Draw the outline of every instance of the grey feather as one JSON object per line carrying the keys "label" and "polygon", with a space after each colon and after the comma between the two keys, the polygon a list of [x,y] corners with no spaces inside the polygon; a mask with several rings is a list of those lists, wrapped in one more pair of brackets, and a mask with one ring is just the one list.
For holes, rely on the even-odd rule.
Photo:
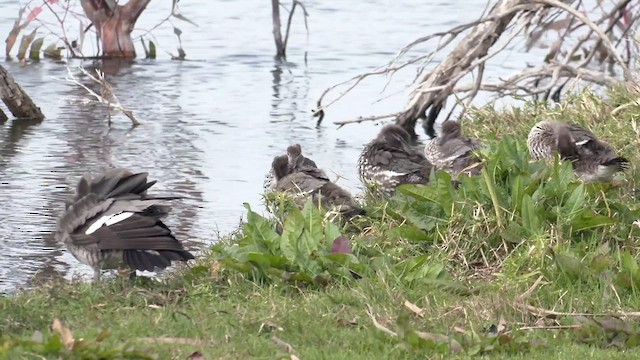
{"label": "grey feather", "polygon": [[429,180],[432,164],[426,159],[424,155],[411,146],[409,134],[398,125],[392,124],[383,127],[377,137],[366,145],[358,160],[359,179],[366,185],[371,185],[384,196],[393,196],[398,185],[407,183],[418,184],[427,184]]}
{"label": "grey feather", "polygon": [[146,196],[146,192],[155,182],[147,182],[147,173],[133,173],[127,169],[115,168],[106,171],[94,178],[87,174],[80,179],[74,196],[66,201],[66,209],[59,219],[55,238],[66,244],[71,253],[81,262],[94,268],[94,280],[99,278],[100,270],[118,267],[123,263],[129,265],[132,269],[149,270],[166,267],[173,260],[185,261],[194,258],[160,220],[170,209],[168,201],[176,197],[155,198]]}

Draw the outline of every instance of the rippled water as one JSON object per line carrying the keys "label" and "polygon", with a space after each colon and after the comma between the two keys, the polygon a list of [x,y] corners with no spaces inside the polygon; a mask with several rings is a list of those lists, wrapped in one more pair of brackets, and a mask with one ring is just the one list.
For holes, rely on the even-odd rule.
{"label": "rippled water", "polygon": [[[64,206],[62,201],[83,173],[116,165],[149,172],[151,178],[160,180],[152,190],[182,194],[188,198],[177,204],[168,222],[182,239],[189,239],[191,249],[216,240],[217,234],[234,230],[244,213],[243,201],[260,208],[263,177],[274,155],[281,154],[288,144],[296,142],[322,167],[343,177],[339,183],[353,192],[360,191],[355,164],[363,145],[377,134],[379,123],[365,123],[337,129],[331,122],[365,115],[398,111],[408,98],[403,88],[415,75],[410,71],[398,74],[384,95],[385,78],[363,82],[357,90],[329,110],[322,126],[317,128],[310,112],[322,91],[329,86],[389,61],[398,49],[415,38],[477,18],[485,8],[485,0],[427,2],[414,0],[308,1],[310,37],[307,43],[301,18],[295,18],[286,65],[275,62],[269,2],[264,0],[224,1],[192,0],[183,2],[181,12],[200,26],[196,27],[175,19],[172,23],[183,31],[182,44],[191,62],[172,61],[166,52],[176,52],[177,40],[168,22],[153,31],[159,44],[158,60],[139,60],[129,66],[104,68],[119,99],[134,110],[142,125],[132,130],[128,119],[117,114],[108,128],[105,108],[81,103],[86,91],[64,81],[68,64],[78,77],[77,65],[91,66],[91,62],[70,61],[66,64],[47,60],[22,67],[15,61],[2,63],[47,115],[43,122],[8,121],[0,126],[0,294],[28,284],[35,277],[65,276],[90,272],[52,239],[57,217]],[[499,58],[486,71],[494,77],[522,67],[524,59],[533,55],[513,52]],[[148,30],[169,14],[170,1],[153,1],[136,26]],[[8,34],[19,7],[15,0],[0,0],[0,39]],[[69,25],[70,33],[77,33],[77,20]],[[380,97],[395,92],[399,95],[377,102]],[[56,38],[48,35],[45,45]]]}

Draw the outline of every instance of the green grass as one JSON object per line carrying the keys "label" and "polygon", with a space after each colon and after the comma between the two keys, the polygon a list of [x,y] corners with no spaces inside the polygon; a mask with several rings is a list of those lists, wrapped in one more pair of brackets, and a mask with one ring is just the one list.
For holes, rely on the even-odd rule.
{"label": "green grass", "polygon": [[[206,359],[285,358],[317,359],[466,358],[474,355],[510,359],[586,358],[621,359],[640,357],[640,326],[633,312],[640,308],[640,283],[639,228],[631,223],[640,216],[636,194],[639,134],[634,124],[640,107],[635,101],[640,93],[635,88],[615,88],[604,99],[588,92],[578,94],[559,105],[533,104],[507,110],[473,109],[463,123],[465,132],[487,139],[490,148],[482,154],[486,168],[482,176],[461,179],[460,189],[454,190],[446,173],[435,175],[430,186],[404,186],[390,202],[370,201],[366,206],[370,216],[345,225],[308,203],[301,211],[278,196],[273,216],[263,217],[249,210],[246,226],[223,240],[195,264],[166,277],[162,282],[138,280],[135,284],[116,278],[96,284],[77,282],[53,282],[0,300],[0,358],[115,359],[123,358],[184,359],[199,350]],[[576,121],[586,125],[630,159],[632,164],[617,186],[581,184],[573,178],[570,165],[559,161],[530,163],[524,142],[532,123],[547,118]],[[354,252],[331,251],[335,239],[346,236]],[[72,336],[51,328],[55,318],[61,320]],[[73,337],[74,345],[64,343]]]}

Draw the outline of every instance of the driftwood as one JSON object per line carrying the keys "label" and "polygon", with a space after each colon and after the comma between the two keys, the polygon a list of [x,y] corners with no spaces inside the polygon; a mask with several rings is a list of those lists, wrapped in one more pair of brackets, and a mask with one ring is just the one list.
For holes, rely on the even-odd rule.
{"label": "driftwood", "polygon": [[[498,0],[476,21],[452,28],[447,31],[419,38],[402,48],[388,64],[373,71],[361,74],[329,88],[320,96],[315,114],[321,117],[329,106],[338,101],[367,77],[381,75],[389,76],[408,66],[418,66],[418,75],[413,82],[413,89],[408,103],[403,110],[395,113],[360,117],[356,119],[333,122],[338,125],[393,118],[416,139],[415,126],[418,120],[422,118],[425,131],[431,138],[435,136],[434,122],[450,97],[455,96],[455,103],[445,119],[449,119],[457,106],[462,106],[461,117],[480,91],[494,93],[494,99],[509,96],[529,96],[539,100],[558,100],[563,89],[586,83],[607,86],[632,78],[629,68],[633,43],[629,38],[636,28],[640,17],[635,11],[640,5],[640,0],[615,0],[607,9],[599,3],[594,9],[584,9],[585,5],[580,1],[536,0]],[[549,47],[549,52],[540,66],[525,69],[494,83],[487,83],[484,78],[485,64],[497,54],[505,50],[517,36],[525,36],[527,50],[539,44],[542,36],[556,31],[558,37]],[[429,53],[407,59],[403,59],[419,45],[435,39],[439,41]],[[431,59],[464,33],[465,34],[440,64],[430,67]],[[330,101],[323,103],[325,96],[333,90],[343,86],[348,88]],[[462,80],[470,78],[472,82],[459,84]]]}
{"label": "driftwood", "polygon": [[[27,119],[36,119],[43,120],[44,116],[41,111],[21,87],[16,83],[11,75],[0,65],[0,98],[10,111],[16,118]],[[4,116],[4,120],[6,120],[6,115],[0,111],[0,121]]]}
{"label": "driftwood", "polygon": [[135,23],[150,2],[152,0],[130,0],[124,5],[118,5],[117,1],[113,0],[80,0],[81,4],[84,11],[96,30],[101,43],[104,58],[123,58],[132,59],[136,57],[135,47],[131,36]]}

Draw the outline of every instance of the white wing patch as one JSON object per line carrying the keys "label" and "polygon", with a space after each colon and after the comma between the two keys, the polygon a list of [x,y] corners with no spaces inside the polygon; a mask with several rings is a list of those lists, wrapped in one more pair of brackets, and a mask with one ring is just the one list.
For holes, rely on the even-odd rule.
{"label": "white wing patch", "polygon": [[381,175],[387,177],[394,177],[403,176],[407,174],[408,173],[402,173],[389,170],[382,170],[384,171],[379,171],[377,175]]}
{"label": "white wing patch", "polygon": [[93,233],[103,226],[109,226],[115,224],[128,218],[134,214],[133,212],[121,212],[121,213],[109,215],[110,216],[104,216],[99,219],[92,224],[85,232],[86,235],[89,235]]}
{"label": "white wing patch", "polygon": [[579,141],[580,142],[575,142],[575,145],[580,146],[584,145],[588,142],[589,142],[588,138],[587,140]]}

